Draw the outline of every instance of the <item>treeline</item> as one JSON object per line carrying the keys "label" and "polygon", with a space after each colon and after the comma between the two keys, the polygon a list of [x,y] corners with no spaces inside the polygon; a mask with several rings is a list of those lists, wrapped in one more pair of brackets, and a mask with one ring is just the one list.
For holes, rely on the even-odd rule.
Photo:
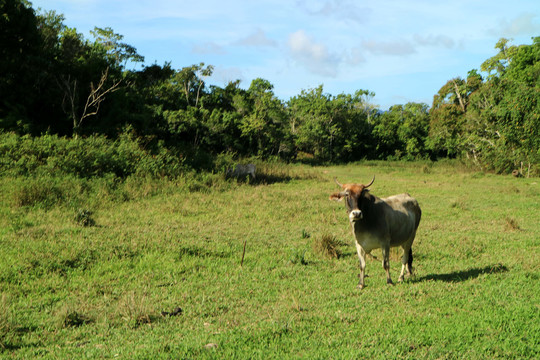
{"label": "treeline", "polygon": [[[196,168],[208,166],[209,159],[223,153],[237,156],[280,157],[286,160],[302,159],[317,162],[336,162],[366,159],[436,159],[442,157],[462,157],[481,169],[504,173],[523,167],[537,173],[540,156],[540,37],[535,37],[531,45],[511,46],[505,38],[497,43],[498,54],[480,65],[485,77],[473,69],[465,79],[457,78],[448,81],[435,96],[431,108],[426,104],[411,103],[393,106],[385,113],[369,102],[375,94],[367,90],[359,90],[352,94],[331,95],[324,92],[323,86],[303,91],[286,101],[276,98],[269,80],[254,79],[246,90],[241,88],[238,80],[223,87],[207,85],[205,81],[212,75],[213,67],[202,63],[174,70],[169,63],[143,66],[141,70],[132,70],[134,64],[145,61],[133,46],[122,42],[123,37],[109,28],[94,28],[92,41],[65,25],[63,16],[53,11],[38,13],[24,0],[2,0],[0,12],[0,42],[0,128],[3,132],[34,137],[46,134],[68,139],[107,137],[112,141],[128,134],[148,153],[158,158],[164,154],[180,158],[179,162]],[[15,142],[11,135],[1,137]]]}

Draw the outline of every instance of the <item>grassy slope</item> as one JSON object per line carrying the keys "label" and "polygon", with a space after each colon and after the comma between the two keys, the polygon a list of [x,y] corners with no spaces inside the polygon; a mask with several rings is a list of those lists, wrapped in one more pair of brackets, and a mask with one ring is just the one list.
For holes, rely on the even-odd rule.
{"label": "grassy slope", "polygon": [[[187,193],[170,185],[150,197],[137,196],[126,202],[99,192],[87,200],[97,226],[82,227],[73,220],[75,209],[65,204],[44,209],[15,207],[11,198],[16,182],[3,178],[0,235],[0,358],[195,358],[487,358],[538,358],[540,350],[540,284],[539,280],[540,190],[538,179],[523,179],[461,172],[453,167],[374,162],[356,165],[312,169],[320,176],[269,185],[241,185],[227,190]],[[382,197],[405,191],[418,198],[424,213],[414,247],[416,278],[389,288],[380,262],[368,260],[366,287],[361,293],[356,288],[358,268],[356,256],[343,204],[329,201],[327,196],[336,189],[331,179],[336,175],[341,182],[368,182],[373,174],[378,175],[371,193]],[[313,253],[312,242],[329,233],[344,242],[340,259],[327,259]],[[397,281],[400,254],[396,249],[391,256],[392,278]],[[161,317],[162,310],[170,312],[177,307],[183,308],[182,316]],[[243,267],[239,266],[245,240],[247,244]]]}

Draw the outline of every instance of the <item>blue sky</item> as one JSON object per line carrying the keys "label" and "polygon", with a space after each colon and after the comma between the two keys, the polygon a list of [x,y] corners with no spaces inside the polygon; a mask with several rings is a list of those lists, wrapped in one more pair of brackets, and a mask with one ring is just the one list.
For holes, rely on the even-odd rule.
{"label": "blue sky", "polygon": [[145,64],[170,62],[175,69],[202,62],[216,67],[209,83],[224,87],[228,81],[241,80],[241,87],[247,88],[253,79],[260,77],[271,81],[277,96],[285,101],[306,89],[311,89],[323,84],[325,92],[335,95],[364,89],[376,92],[372,102],[384,110],[392,105],[410,102],[425,102],[430,106],[434,95],[451,77],[466,77],[468,70],[479,69],[483,61],[497,53],[494,46],[500,37],[511,38],[513,44],[532,44],[532,36],[540,36],[540,6],[537,0],[502,1],[498,0],[456,0],[450,1],[422,0],[375,0],[371,1],[335,0],[233,1],[219,0],[31,0],[34,8],[53,10],[64,15],[66,25],[75,28],[87,38],[92,39],[89,32],[94,26],[111,28],[145,57]]}

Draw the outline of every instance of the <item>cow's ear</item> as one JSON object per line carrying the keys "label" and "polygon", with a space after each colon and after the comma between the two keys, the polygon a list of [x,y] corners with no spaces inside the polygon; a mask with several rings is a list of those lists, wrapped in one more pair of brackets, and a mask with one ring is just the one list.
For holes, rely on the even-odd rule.
{"label": "cow's ear", "polygon": [[343,198],[343,193],[334,193],[330,195],[329,199],[332,200],[337,201],[341,201]]}

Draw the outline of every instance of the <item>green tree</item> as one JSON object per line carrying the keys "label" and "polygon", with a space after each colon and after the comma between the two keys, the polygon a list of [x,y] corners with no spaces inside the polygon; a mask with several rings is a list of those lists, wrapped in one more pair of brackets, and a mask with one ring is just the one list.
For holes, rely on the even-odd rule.
{"label": "green tree", "polygon": [[307,90],[302,90],[300,95],[294,97],[289,100],[288,106],[291,124],[291,132],[295,137],[295,142],[299,151],[313,155],[316,159],[325,161],[333,159],[333,142],[338,129],[333,120],[330,107],[331,99],[331,95],[323,93],[323,86],[321,85],[314,89]]}
{"label": "green tree", "polygon": [[186,102],[188,106],[193,106],[198,107],[201,96],[201,90],[204,90],[204,77],[208,77],[212,75],[214,67],[211,65],[206,66],[202,61],[201,63],[182,68],[181,70],[176,73],[172,80],[172,83],[181,88],[185,96]]}
{"label": "green tree", "polygon": [[107,56],[111,61],[111,63],[117,66],[125,68],[128,62],[139,63],[144,61],[144,57],[137,53],[136,48],[126,43],[121,42],[125,36],[115,33],[111,27],[104,28],[94,27],[94,29],[89,32],[94,36],[96,45],[103,47]]}
{"label": "green tree", "polygon": [[247,141],[248,146],[252,153],[262,156],[278,155],[281,148],[284,148],[289,139],[286,132],[287,126],[285,109],[283,103],[273,94],[273,85],[265,79],[257,78],[252,81],[249,88],[246,93],[240,93],[235,95],[233,102],[237,112],[241,115],[241,120],[239,126],[242,136]]}
{"label": "green tree", "polygon": [[377,157],[382,158],[404,158],[410,160],[427,156],[426,141],[429,129],[429,116],[427,104],[415,103],[408,103],[405,105],[394,105],[386,112],[377,118],[373,131],[374,136],[377,144],[376,151]]}
{"label": "green tree", "polygon": [[456,78],[447,82],[435,96],[430,114],[430,122],[429,145],[436,155],[451,156],[463,155],[473,163],[483,169],[506,173],[518,168],[536,169],[540,159],[540,77],[540,37],[535,37],[532,45],[509,45],[509,40],[501,38],[494,47],[500,51],[496,55],[488,59],[482,64],[481,69],[487,73],[487,79],[483,80],[476,70],[470,71],[466,80]]}
{"label": "green tree", "polygon": [[499,53],[483,62],[481,66],[481,70],[488,73],[489,78],[503,75],[506,69],[510,64],[517,50],[517,46],[509,46],[510,39],[502,38],[495,44],[495,49],[499,49]]}
{"label": "green tree", "polygon": [[540,46],[540,37],[535,37],[532,45],[508,46],[508,40],[502,38],[496,45],[500,53],[483,63],[482,68],[487,71],[495,70],[474,97],[467,118],[467,156],[482,168],[499,172],[509,172],[523,166],[536,168],[540,160]]}
{"label": "green tree", "polygon": [[247,97],[247,91],[240,88],[240,80],[230,82],[223,88],[216,86],[211,86],[209,91],[205,98],[205,105],[211,112],[207,122],[208,133],[207,140],[207,145],[213,152],[218,153],[224,152],[240,154],[246,154],[249,145],[244,137],[242,137],[241,125],[242,121],[242,115],[234,108],[234,98],[241,99]]}
{"label": "green tree", "polygon": [[322,161],[342,160],[352,160],[369,156],[371,149],[371,127],[366,118],[374,111],[365,102],[366,95],[372,94],[365,90],[358,90],[354,95],[344,94],[334,96],[323,93],[323,85],[308,91],[302,90],[301,94],[290,99],[288,107],[291,128],[291,132],[295,138],[296,145],[299,151],[313,155],[315,159]]}
{"label": "green tree", "polygon": [[428,143],[431,150],[438,156],[450,156],[454,157],[460,155],[464,149],[463,141],[465,134],[465,115],[470,102],[470,98],[482,85],[482,77],[478,74],[476,70],[471,70],[466,80],[458,77],[450,80],[444,85],[434,97],[432,107],[430,110],[430,126]]}
{"label": "green tree", "polygon": [[[145,66],[139,71],[128,71],[124,73],[124,85],[118,91],[111,95],[111,102],[103,104],[109,118],[103,120],[107,123],[99,122],[100,129],[110,129],[110,135],[114,136],[119,128],[129,124],[139,135],[163,138],[167,137],[166,125],[162,111],[178,108],[178,101],[174,97],[182,94],[169,92],[169,81],[175,71],[168,62],[161,66],[156,64]],[[110,119],[116,119],[115,123]]]}
{"label": "green tree", "polygon": [[0,126],[6,129],[27,132],[31,131],[32,125],[32,111],[37,99],[36,92],[37,88],[36,79],[41,79],[40,72],[42,65],[45,60],[41,58],[41,51],[43,44],[43,40],[37,26],[38,22],[33,9],[25,1],[17,0],[0,0],[0,7],[0,119]]}

